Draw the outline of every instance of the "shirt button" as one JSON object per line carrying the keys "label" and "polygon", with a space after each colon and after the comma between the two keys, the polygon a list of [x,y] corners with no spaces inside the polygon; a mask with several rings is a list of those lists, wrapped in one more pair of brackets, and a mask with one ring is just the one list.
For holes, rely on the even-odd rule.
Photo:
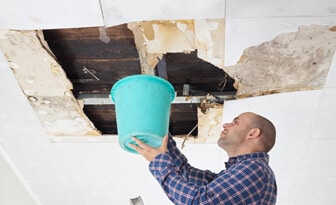
{"label": "shirt button", "polygon": [[209,192],[208,195],[210,197],[214,196],[215,195],[211,192]]}

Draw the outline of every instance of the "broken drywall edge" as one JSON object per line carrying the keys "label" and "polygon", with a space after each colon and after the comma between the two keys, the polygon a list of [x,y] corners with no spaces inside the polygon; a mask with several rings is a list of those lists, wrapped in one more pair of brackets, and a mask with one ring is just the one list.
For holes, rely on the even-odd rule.
{"label": "broken drywall edge", "polygon": [[128,23],[128,28],[133,32],[135,44],[139,55],[140,64],[141,68],[141,73],[154,75],[154,69],[156,65],[159,61],[158,58],[160,58],[161,59],[163,54],[162,53],[154,54],[148,54],[145,45],[145,41],[143,37],[142,29],[138,22],[133,22],[135,23]]}
{"label": "broken drywall edge", "polygon": [[154,35],[154,39],[152,40],[147,38],[147,30],[144,30],[144,37],[146,45],[147,51],[149,53],[162,53],[185,52],[190,52],[195,50],[194,39],[194,26],[193,21],[175,21],[145,22],[147,23],[151,23],[151,26],[146,27],[153,29]]}
{"label": "broken drywall edge", "polygon": [[273,40],[246,49],[237,65],[225,67],[223,70],[236,80],[235,85],[237,92],[237,97],[240,98],[252,96],[256,96],[281,92],[297,91],[301,90],[318,89],[324,86],[327,74],[330,67],[331,61],[336,48],[336,32],[332,32],[328,26],[315,25],[309,26],[300,26],[298,32],[287,33],[281,34]]}
{"label": "broken drywall edge", "polygon": [[[65,73],[61,67],[53,57],[49,55],[50,50],[46,50],[44,45],[42,45],[37,32],[35,31],[23,31],[1,30],[0,31],[5,38],[1,38],[0,43],[0,47],[21,87],[23,92],[27,95],[50,96],[64,96],[64,92],[72,89],[72,84],[67,78]],[[48,81],[44,79],[53,79]],[[37,72],[40,75],[36,75]]]}
{"label": "broken drywall edge", "polygon": [[195,20],[195,39],[196,43],[195,47],[197,48],[197,56],[201,59],[210,63],[220,68],[224,68],[224,64],[225,36],[225,19],[208,19],[206,20]]}
{"label": "broken drywall edge", "polygon": [[22,31],[0,30],[0,47],[20,86],[22,91],[26,96],[47,133],[52,133],[56,135],[88,135],[97,136],[102,134],[94,127],[92,122],[87,118],[79,104],[72,94],[72,85],[62,68],[57,62],[46,44],[42,38],[38,31]]}
{"label": "broken drywall edge", "polygon": [[144,73],[147,73],[157,65],[159,59],[161,59],[163,54],[170,53],[189,53],[196,50],[199,58],[212,64],[222,69],[224,65],[224,29],[225,23],[224,19],[208,19],[206,20],[188,20],[154,21],[133,22],[128,23],[128,27],[133,33],[136,45],[140,58],[141,66]]}
{"label": "broken drywall edge", "polygon": [[[198,57],[222,69],[236,80],[235,86],[238,91],[237,94],[238,98],[285,92],[314,89],[318,89],[323,87],[330,64],[330,53],[334,53],[335,47],[335,38],[333,37],[336,33],[331,31],[327,26],[314,25],[310,26],[300,26],[298,32],[281,34],[273,40],[262,44],[258,46],[254,46],[246,49],[238,65],[225,67],[224,64],[224,30],[225,23],[224,19],[214,19],[210,20],[202,20],[188,21],[188,25],[195,24],[187,29],[181,25],[187,21],[153,21],[133,23],[129,23],[129,28],[133,31],[135,38],[140,39],[136,43],[142,62],[147,62],[144,73],[151,73],[158,62],[158,53],[163,54],[167,52],[184,52],[191,49],[189,45],[198,50]],[[182,44],[175,44],[173,40],[168,41],[161,35],[172,38],[178,36],[191,42],[191,38],[195,37],[195,45],[189,44],[186,46]],[[177,35],[173,35],[177,29],[179,34],[184,34],[183,36]],[[194,36],[190,33],[194,27]],[[328,45],[322,43],[328,40]],[[172,30],[168,32],[166,26]]]}

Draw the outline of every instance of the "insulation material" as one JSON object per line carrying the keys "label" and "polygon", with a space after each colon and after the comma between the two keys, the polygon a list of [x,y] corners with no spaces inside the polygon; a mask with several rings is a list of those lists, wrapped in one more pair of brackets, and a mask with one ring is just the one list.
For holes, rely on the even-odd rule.
{"label": "insulation material", "polygon": [[289,33],[285,33],[278,36],[273,40],[246,49],[237,65],[225,67],[223,68],[230,76],[236,80],[237,96],[238,98],[276,93],[279,92],[296,91],[314,89],[318,89],[323,87],[336,49],[336,32],[327,26],[319,25],[311,25],[309,26],[300,26],[297,32]]}
{"label": "insulation material", "polygon": [[61,67],[56,61],[40,35],[35,31],[22,31],[0,30],[0,47],[22,90],[28,99],[42,124],[46,129],[47,133],[55,135],[100,135],[100,134],[86,116],[79,105],[71,92],[72,86],[71,82],[67,79],[66,75]]}

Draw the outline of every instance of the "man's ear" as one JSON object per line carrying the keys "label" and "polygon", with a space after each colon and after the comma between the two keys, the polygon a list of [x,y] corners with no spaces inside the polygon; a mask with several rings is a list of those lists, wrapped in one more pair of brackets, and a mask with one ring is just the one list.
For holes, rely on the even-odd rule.
{"label": "man's ear", "polygon": [[248,138],[257,138],[261,136],[261,129],[259,128],[251,128],[248,134]]}

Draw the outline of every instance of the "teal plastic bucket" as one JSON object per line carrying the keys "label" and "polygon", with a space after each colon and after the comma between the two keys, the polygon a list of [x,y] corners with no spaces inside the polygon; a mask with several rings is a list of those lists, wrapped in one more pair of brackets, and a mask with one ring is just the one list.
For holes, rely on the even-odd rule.
{"label": "teal plastic bucket", "polygon": [[158,147],[161,145],[163,137],[168,133],[171,103],[175,97],[175,91],[172,85],[166,80],[159,77],[148,75],[132,75],[124,78],[116,82],[111,89],[110,96],[115,105],[116,118],[118,134],[118,140],[121,147],[125,150],[133,153],[137,153],[134,149],[129,146],[129,143],[137,144],[132,139],[132,135],[143,141],[147,144],[153,147]]}

